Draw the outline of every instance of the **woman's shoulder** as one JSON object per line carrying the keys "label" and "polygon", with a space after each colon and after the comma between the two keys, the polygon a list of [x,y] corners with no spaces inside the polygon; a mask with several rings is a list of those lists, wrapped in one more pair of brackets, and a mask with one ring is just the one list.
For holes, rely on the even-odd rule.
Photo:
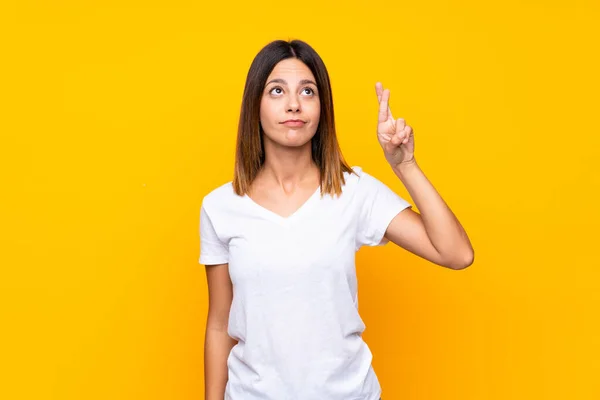
{"label": "woman's shoulder", "polygon": [[354,197],[355,192],[361,191],[363,186],[362,182],[367,174],[366,173],[361,166],[351,166],[351,171],[345,171],[343,174],[344,178],[344,182],[342,188],[343,193],[347,196]]}
{"label": "woman's shoulder", "polygon": [[350,185],[355,185],[362,181],[371,177],[361,166],[351,166],[352,172],[344,172],[344,178],[347,186]]}
{"label": "woman's shoulder", "polygon": [[233,189],[233,185],[232,180],[213,189],[204,196],[202,202],[202,206],[205,208],[218,208],[227,207],[234,203],[239,196],[235,193]]}
{"label": "woman's shoulder", "polygon": [[381,183],[376,177],[368,173],[360,166],[353,166],[351,167],[355,174],[349,172],[345,174],[346,186],[351,187],[349,186],[355,187],[357,191],[363,192],[367,191],[368,192],[372,190],[377,188]]}

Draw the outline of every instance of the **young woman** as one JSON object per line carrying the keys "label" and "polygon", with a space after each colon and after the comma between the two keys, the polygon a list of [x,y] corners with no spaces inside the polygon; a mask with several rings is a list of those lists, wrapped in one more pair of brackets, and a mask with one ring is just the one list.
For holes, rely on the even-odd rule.
{"label": "young woman", "polygon": [[381,388],[371,364],[372,355],[361,335],[366,328],[358,312],[355,253],[362,245],[377,246],[391,242],[438,265],[459,270],[473,263],[474,252],[462,226],[420,169],[415,159],[413,129],[402,119],[394,119],[388,106],[390,92],[377,83],[376,92],[379,102],[377,136],[387,162],[406,188],[421,213],[413,211],[411,205],[381,182],[358,167],[351,168],[344,160],[336,138],[332,94],[327,70],[321,58],[308,44],[298,40],[268,43],[255,57],[247,75],[239,124],[233,181],[216,188],[203,198],[200,214],[201,249],[199,263],[206,265],[209,299],[205,344],[205,400],[379,400]]}

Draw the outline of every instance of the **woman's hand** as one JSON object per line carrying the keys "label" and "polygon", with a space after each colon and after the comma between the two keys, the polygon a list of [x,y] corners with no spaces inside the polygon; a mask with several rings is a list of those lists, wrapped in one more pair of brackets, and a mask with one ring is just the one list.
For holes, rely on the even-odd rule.
{"label": "woman's hand", "polygon": [[405,120],[401,118],[394,120],[388,104],[390,95],[389,89],[384,90],[381,83],[377,82],[375,86],[377,95],[379,102],[379,111],[377,131],[378,140],[383,149],[386,159],[394,169],[406,164],[415,162],[414,157],[414,135],[411,127],[405,124]]}

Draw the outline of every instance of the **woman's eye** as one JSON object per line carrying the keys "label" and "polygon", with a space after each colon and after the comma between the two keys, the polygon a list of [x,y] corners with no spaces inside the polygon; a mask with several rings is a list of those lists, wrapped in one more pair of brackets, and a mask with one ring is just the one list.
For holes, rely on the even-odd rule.
{"label": "woman's eye", "polygon": [[[280,87],[275,87],[270,90],[271,95],[272,94],[281,94],[283,91],[284,90]],[[302,90],[304,91],[308,91],[307,95],[308,94],[311,95],[315,94],[315,92],[312,88],[308,87],[307,87]]]}

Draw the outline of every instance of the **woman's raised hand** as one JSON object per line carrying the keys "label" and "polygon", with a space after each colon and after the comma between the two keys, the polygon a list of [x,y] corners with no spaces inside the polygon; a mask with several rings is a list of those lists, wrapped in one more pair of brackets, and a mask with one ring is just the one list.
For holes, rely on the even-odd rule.
{"label": "woman's raised hand", "polygon": [[379,110],[377,130],[377,134],[379,142],[383,149],[386,159],[393,168],[401,166],[403,164],[414,162],[414,136],[412,128],[406,124],[404,119],[400,118],[394,120],[389,105],[390,89],[384,89],[381,83],[377,81],[375,88],[379,103]]}

